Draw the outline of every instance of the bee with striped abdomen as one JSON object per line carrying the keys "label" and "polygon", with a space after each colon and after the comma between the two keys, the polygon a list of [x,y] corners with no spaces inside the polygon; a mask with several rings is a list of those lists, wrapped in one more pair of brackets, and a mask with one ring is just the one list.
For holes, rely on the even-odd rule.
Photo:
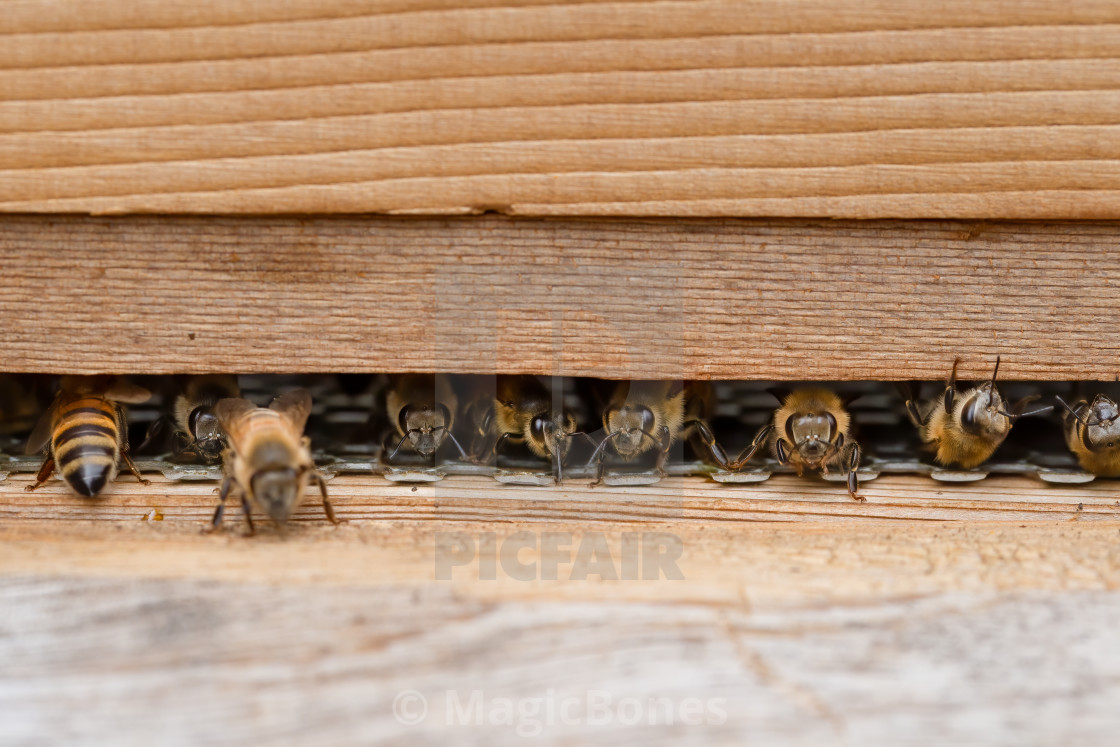
{"label": "bee with striped abdomen", "polygon": [[39,487],[56,471],[78,496],[95,497],[117,476],[121,461],[142,484],[149,484],[141,476],[128,454],[127,427],[124,404],[146,402],[151,395],[147,390],[113,377],[66,376],[61,379],[59,389],[52,404],[28,439],[27,454],[37,453],[46,445],[48,454],[33,484],[26,487],[29,492]]}
{"label": "bee with striped abdomen", "polygon": [[912,394],[905,402],[908,417],[918,429],[922,440],[930,450],[934,451],[936,461],[943,466],[973,469],[988,460],[1006,438],[1015,422],[1021,417],[1044,413],[1053,409],[1051,405],[1029,412],[1024,412],[1027,405],[1039,398],[1035,395],[1022,398],[1009,408],[995,385],[1000,361],[998,355],[991,379],[963,392],[957,390],[956,377],[960,358],[955,360],[943,394],[930,400],[919,406]]}
{"label": "bee with striped abdomen", "polygon": [[243,511],[250,535],[255,531],[250,511],[255,508],[267,514],[277,525],[284,525],[300,502],[310,481],[316,482],[321,492],[324,510],[331,523],[338,523],[328,498],[325,480],[315,467],[310,450],[310,439],[303,435],[312,404],[310,394],[302,388],[276,397],[268,408],[261,408],[244,399],[232,398],[218,400],[213,410],[230,443],[223,456],[226,474],[220,490],[220,502],[212,519],[211,528],[216,529],[222,522],[226,500],[234,488],[240,493]]}
{"label": "bee with striped abdomen", "polygon": [[859,482],[857,472],[861,459],[861,448],[852,437],[851,417],[847,409],[848,401],[835,392],[824,388],[805,388],[792,391],[771,390],[781,403],[774,415],[772,450],[779,463],[792,465],[800,476],[805,468],[827,474],[831,465],[847,472],[847,489],[851,498],[862,503],[865,499],[858,495]]}
{"label": "bee with striped abdomen", "polygon": [[1095,475],[1107,477],[1120,477],[1120,407],[1110,398],[1103,394],[1097,394],[1091,403],[1082,399],[1070,406],[1059,397],[1055,398],[1067,410],[1063,415],[1063,430],[1068,448],[1075,454],[1082,468]]}
{"label": "bee with striped abdomen", "polygon": [[458,400],[446,376],[430,374],[404,374],[390,377],[390,385],[385,396],[386,413],[398,436],[395,446],[388,453],[386,459],[391,461],[406,442],[420,455],[432,459],[447,438],[453,443],[465,461],[467,456],[452,432],[458,407]]}

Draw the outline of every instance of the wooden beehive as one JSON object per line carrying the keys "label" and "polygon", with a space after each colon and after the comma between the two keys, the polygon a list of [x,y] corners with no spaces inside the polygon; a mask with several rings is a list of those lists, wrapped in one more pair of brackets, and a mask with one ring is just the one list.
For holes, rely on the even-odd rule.
{"label": "wooden beehive", "polygon": [[[1120,234],[1120,7],[1106,2],[799,2],[441,3],[432,0],[227,2],[11,0],[0,14],[0,309],[3,371],[52,373],[321,372],[425,371],[689,379],[941,379],[959,354],[964,375],[980,375],[1000,353],[1006,379],[1111,381],[1117,374],[1120,268],[1111,258]],[[119,484],[99,502],[78,502],[58,483],[26,495],[27,474],[0,481],[0,569],[5,609],[0,696],[8,738],[150,739],[156,726],[177,738],[442,741],[446,692],[510,698],[603,689],[621,698],[724,699],[726,719],[669,732],[699,743],[853,738],[877,742],[905,733],[1010,740],[1108,736],[1118,667],[1103,653],[1116,646],[1118,494],[1114,482],[1061,488],[1010,476],[954,488],[919,477],[885,477],[866,485],[864,506],[830,486],[782,476],[746,489],[676,478],[645,489],[502,488],[467,476],[420,488],[353,476],[331,481],[341,528],[307,505],[288,538],[198,534],[214,505],[213,485]],[[448,535],[499,544],[522,532],[538,540],[523,556],[545,563],[544,538],[600,542],[617,558],[630,535],[658,534],[679,548],[683,581],[482,578],[474,565],[439,581],[432,558]],[[591,729],[587,721],[548,727],[545,738],[583,743],[659,737],[654,727]],[[394,699],[412,689],[430,697],[430,717],[415,727],[394,716]],[[471,724],[456,740],[500,744],[521,736],[507,725]]]}

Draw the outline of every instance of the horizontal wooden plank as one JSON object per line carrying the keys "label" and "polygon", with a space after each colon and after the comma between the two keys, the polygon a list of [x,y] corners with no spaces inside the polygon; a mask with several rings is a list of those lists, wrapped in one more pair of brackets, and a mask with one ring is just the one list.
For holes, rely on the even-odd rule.
{"label": "horizontal wooden plank", "polygon": [[918,0],[685,1],[453,3],[436,0],[154,3],[22,0],[7,3],[0,24],[0,212],[273,214],[280,213],[505,213],[521,215],[646,215],[1026,219],[1119,218],[1116,130],[1120,125],[1120,10],[1101,0],[922,3]]}
{"label": "horizontal wooden plank", "polygon": [[526,373],[627,378],[794,380],[942,380],[959,355],[964,378],[986,375],[996,355],[1003,355],[1002,377],[1041,380],[1115,379],[1120,348],[1108,330],[1120,328],[1120,270],[1109,258],[1120,237],[1118,223],[1081,223],[548,220],[502,218],[95,218],[23,216],[0,219],[0,321],[5,332],[0,370],[55,373],[374,372]]}
{"label": "horizontal wooden plank", "polygon": [[[489,477],[449,476],[438,482],[412,486],[376,476],[341,475],[328,482],[334,510],[340,519],[357,521],[472,522],[578,522],[590,528],[621,522],[670,524],[680,527],[728,522],[788,522],[865,523],[887,520],[906,525],[913,521],[1120,521],[1116,485],[1110,481],[1056,487],[1031,478],[1013,476],[991,477],[976,483],[946,484],[925,476],[886,475],[860,485],[865,504],[851,501],[842,484],[779,474],[763,482],[734,487],[697,477],[667,478],[652,486],[588,487],[588,481],[569,480],[556,487],[503,486]],[[34,475],[19,473],[0,481],[0,517],[14,525],[41,522],[141,522],[155,512],[165,522],[185,525],[185,531],[198,531],[207,525],[217,504],[215,482],[173,482],[152,474],[148,488],[122,476],[98,501],[77,500],[62,481],[54,480],[31,494],[24,492]],[[320,503],[309,499],[293,517],[294,525],[328,525]],[[230,508],[231,525],[239,524],[239,509]]]}
{"label": "horizontal wooden plank", "polygon": [[[198,531],[216,498],[211,484],[137,486],[121,478],[100,501],[76,500],[55,483],[27,495],[25,475],[0,482],[0,602],[5,610],[0,646],[0,695],[5,737],[15,741],[148,741],[156,730],[179,741],[382,741],[405,744],[513,744],[534,733],[547,743],[616,744],[785,742],[939,740],[1107,742],[1112,737],[1116,696],[1120,563],[1115,486],[1049,489],[1020,477],[951,488],[918,478],[884,478],[867,484],[868,504],[855,505],[833,487],[788,476],[746,489],[676,479],[651,489],[502,488],[483,478],[457,478],[415,489],[371,477],[337,477],[329,483],[344,524],[331,527],[313,505],[299,511],[284,537],[263,523],[256,538],[241,538],[234,510],[228,530],[209,536]],[[644,537],[671,551],[680,579],[642,579],[627,570],[627,542]],[[621,700],[672,708],[633,724]],[[686,699],[695,699],[715,717],[694,723],[679,718]],[[598,573],[575,572],[575,559],[600,551]],[[548,702],[574,702],[566,718],[547,719]],[[611,701],[607,712],[589,713],[587,698]],[[512,722],[499,716],[505,697],[516,703]],[[467,705],[476,693],[482,698],[480,719]],[[957,521],[892,520],[903,516]]]}

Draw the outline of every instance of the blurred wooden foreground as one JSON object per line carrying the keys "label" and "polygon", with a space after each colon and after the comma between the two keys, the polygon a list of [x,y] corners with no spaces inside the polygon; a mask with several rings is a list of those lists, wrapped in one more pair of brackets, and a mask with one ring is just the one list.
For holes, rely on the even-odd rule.
{"label": "blurred wooden foreground", "polygon": [[1120,509],[1112,483],[1058,489],[1022,478],[999,478],[958,488],[919,478],[886,477],[866,484],[867,504],[855,505],[837,485],[780,477],[744,489],[675,478],[648,489],[495,487],[488,478],[457,478],[414,488],[371,477],[339,477],[329,483],[342,526],[329,526],[313,501],[301,508],[285,537],[263,524],[257,538],[244,538],[236,509],[220,534],[200,534],[215,502],[213,483],[139,486],[120,479],[99,502],[79,502],[56,481],[28,495],[26,474],[0,481],[1,698],[5,736],[23,742],[50,735],[74,741],[367,741],[375,738],[401,744],[513,744],[532,733],[550,743],[633,744],[667,739],[692,744],[811,741],[889,743],[902,734],[954,741],[1105,742],[1111,738],[1119,678]]}

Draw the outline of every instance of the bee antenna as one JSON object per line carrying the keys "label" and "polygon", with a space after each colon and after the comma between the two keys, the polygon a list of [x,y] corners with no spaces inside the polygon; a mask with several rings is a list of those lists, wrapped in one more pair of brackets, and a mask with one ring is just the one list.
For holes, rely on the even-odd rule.
{"label": "bee antenna", "polygon": [[1046,406],[1036,410],[1027,412],[1014,414],[1001,410],[997,410],[998,413],[1007,417],[1013,422],[1022,417],[1031,416],[1048,412],[1053,410],[1053,406]]}
{"label": "bee antenna", "polygon": [[607,444],[608,442],[621,435],[622,431],[615,431],[607,434],[600,442],[588,460],[587,464],[590,465]]}
{"label": "bee antenna", "polygon": [[407,433],[406,435],[401,437],[392,451],[387,458],[388,460],[392,460],[396,455],[400,448],[403,444],[407,437]]}
{"label": "bee antenna", "polygon": [[469,461],[468,457],[465,451],[459,442],[451,432],[450,430],[444,429],[447,437],[449,438],[456,447],[462,457],[463,461]]}
{"label": "bee antenna", "polygon": [[1087,426],[1093,426],[1100,425],[1102,421],[1090,422],[1084,419],[1059,396],[1055,395],[1055,399],[1079,422],[1083,425]]}
{"label": "bee antenna", "polygon": [[1001,357],[997,354],[997,358],[993,372],[990,383],[991,389],[995,390],[995,385],[996,379],[998,372]]}

